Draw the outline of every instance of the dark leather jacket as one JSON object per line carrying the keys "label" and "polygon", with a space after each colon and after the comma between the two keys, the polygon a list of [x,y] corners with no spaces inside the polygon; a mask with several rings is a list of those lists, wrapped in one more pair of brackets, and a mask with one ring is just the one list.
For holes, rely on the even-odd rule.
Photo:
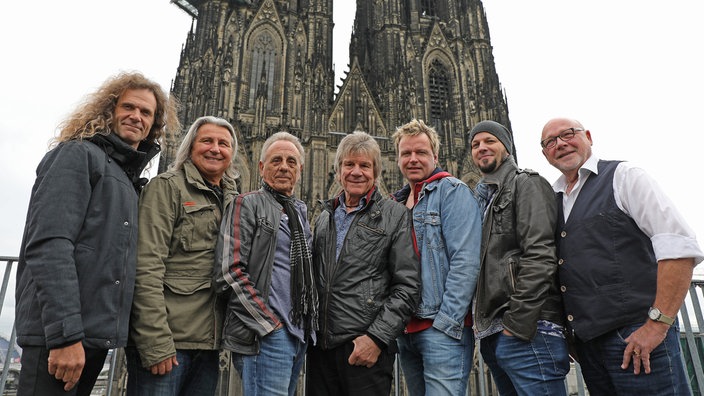
{"label": "dark leather jacket", "polygon": [[334,348],[367,333],[381,347],[396,347],[395,340],[401,333],[419,302],[420,278],[419,259],[413,247],[410,211],[404,205],[389,199],[383,199],[375,187],[367,196],[367,205],[356,214],[347,234],[338,260],[336,260],[336,233],[334,210],[338,203],[337,198],[321,203],[324,207],[314,226],[314,265],[320,302],[320,312],[318,341],[323,349]]}
{"label": "dark leather jacket", "polygon": [[545,179],[533,171],[519,169],[511,155],[494,173],[485,176],[477,187],[477,192],[485,203],[487,185],[494,185],[497,189],[491,205],[485,213],[482,238],[481,269],[477,285],[475,315],[475,327],[480,332],[487,329],[495,317],[502,317],[503,327],[522,340],[530,340],[536,335],[537,321],[543,319],[559,324],[563,324],[561,298],[557,283],[557,264],[554,234],[556,226],[557,210],[553,190]]}
{"label": "dark leather jacket", "polygon": [[[214,281],[216,293],[228,296],[222,340],[222,347],[227,350],[242,354],[251,355],[259,353],[259,340],[274,331],[276,327],[282,323],[268,304],[279,225],[284,209],[276,200],[272,194],[261,188],[259,190],[239,195],[235,199],[225,210],[216,247]],[[303,229],[308,231],[307,209],[303,201],[297,200],[295,204],[304,222]]]}

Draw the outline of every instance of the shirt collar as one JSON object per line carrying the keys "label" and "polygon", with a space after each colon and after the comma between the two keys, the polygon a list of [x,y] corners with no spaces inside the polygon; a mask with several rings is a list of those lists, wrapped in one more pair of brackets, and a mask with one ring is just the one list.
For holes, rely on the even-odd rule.
{"label": "shirt collar", "polygon": [[[581,184],[581,181],[585,179],[591,173],[598,174],[598,166],[599,158],[592,153],[592,155],[585,162],[580,168],[578,172],[578,184]],[[567,181],[566,176],[562,175],[554,182],[553,187],[554,191],[560,193],[564,193],[567,188]]]}

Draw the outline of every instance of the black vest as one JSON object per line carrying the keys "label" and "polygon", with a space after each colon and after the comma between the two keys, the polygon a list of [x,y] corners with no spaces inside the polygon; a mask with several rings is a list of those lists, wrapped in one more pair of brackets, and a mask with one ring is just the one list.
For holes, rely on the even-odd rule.
{"label": "black vest", "polygon": [[614,199],[613,180],[618,161],[598,161],[598,174],[591,174],[584,184],[565,224],[561,193],[557,194],[558,206],[558,227],[556,236],[560,282],[568,323],[583,342],[624,326],[646,322],[648,310],[656,297],[657,265],[651,241],[638,227],[633,220],[619,209]]}

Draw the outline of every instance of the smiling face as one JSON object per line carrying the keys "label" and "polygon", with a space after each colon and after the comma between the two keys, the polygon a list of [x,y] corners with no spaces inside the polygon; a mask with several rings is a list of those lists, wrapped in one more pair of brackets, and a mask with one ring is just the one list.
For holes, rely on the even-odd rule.
{"label": "smiling face", "polygon": [[117,135],[130,146],[137,148],[140,142],[148,136],[154,122],[157,103],[156,98],[152,91],[145,89],[126,89],[118,99],[114,112],[113,127],[113,131]]}
{"label": "smiling face", "polygon": [[424,133],[414,135],[408,135],[401,138],[398,144],[398,166],[401,172],[411,185],[427,179],[432,173],[436,167],[437,157],[434,153],[428,135]]}
{"label": "smiling face", "polygon": [[505,147],[497,137],[490,133],[486,132],[478,132],[473,138],[471,144],[471,150],[473,162],[474,162],[483,174],[489,174],[495,171],[509,155]]}
{"label": "smiling face", "polygon": [[191,160],[203,177],[210,183],[214,185],[219,185],[221,178],[231,164],[233,153],[233,140],[228,129],[222,126],[206,123],[199,127],[191,149],[190,156]]}
{"label": "smiling face", "polygon": [[543,148],[542,152],[550,164],[559,170],[571,180],[577,176],[579,169],[587,160],[591,155],[592,138],[589,131],[584,129],[582,125],[574,120],[566,119],[553,119],[545,125],[542,132],[541,141],[559,136],[566,130],[570,128],[575,128],[576,133],[572,138],[567,141],[557,138],[554,146],[550,148]]}
{"label": "smiling face", "polygon": [[271,144],[265,153],[264,160],[259,162],[259,169],[263,180],[276,191],[289,196],[293,195],[295,184],[299,181],[303,166],[299,151],[292,142],[284,140],[278,140]]}
{"label": "smiling face", "polygon": [[372,157],[364,153],[352,153],[342,159],[339,170],[339,175],[340,181],[345,193],[345,204],[349,207],[356,207],[359,203],[362,197],[366,195],[373,187],[375,183],[374,170],[374,162]]}

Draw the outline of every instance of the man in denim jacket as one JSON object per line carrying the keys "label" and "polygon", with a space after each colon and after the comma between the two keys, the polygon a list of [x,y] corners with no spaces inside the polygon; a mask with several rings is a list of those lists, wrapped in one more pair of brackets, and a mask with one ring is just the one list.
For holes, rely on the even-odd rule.
{"label": "man in denim jacket", "polygon": [[469,373],[472,365],[474,342],[469,311],[479,269],[479,258],[481,234],[481,213],[479,205],[467,185],[438,167],[439,138],[435,130],[418,120],[413,120],[397,130],[393,137],[398,156],[398,167],[409,183],[394,194],[394,198],[412,210],[415,236],[414,244],[421,258],[421,301],[404,334],[398,339],[400,360],[410,395],[465,395]]}

